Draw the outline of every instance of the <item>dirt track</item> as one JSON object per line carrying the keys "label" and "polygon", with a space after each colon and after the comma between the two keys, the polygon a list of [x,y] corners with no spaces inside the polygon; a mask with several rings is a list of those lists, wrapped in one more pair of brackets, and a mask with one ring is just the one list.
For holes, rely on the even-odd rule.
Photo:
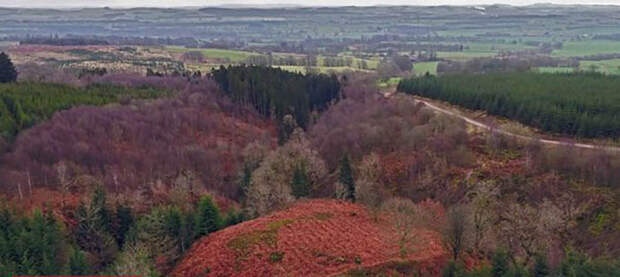
{"label": "dirt track", "polygon": [[[455,112],[438,106],[416,96],[414,101],[422,103],[429,108],[441,113],[460,118],[468,123],[480,128],[491,131],[510,137],[526,141],[537,141],[544,144],[553,145],[557,145],[587,149],[598,149],[613,152],[620,152],[620,147],[600,145],[568,142],[556,140],[544,139],[516,134],[508,131],[492,127],[487,124],[465,116]],[[391,92],[388,92],[383,94],[386,97],[390,97],[395,93]]]}

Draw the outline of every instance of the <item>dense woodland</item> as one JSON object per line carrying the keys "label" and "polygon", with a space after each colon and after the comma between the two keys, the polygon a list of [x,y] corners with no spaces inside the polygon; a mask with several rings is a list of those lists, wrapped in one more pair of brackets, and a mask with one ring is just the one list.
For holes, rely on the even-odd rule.
{"label": "dense woodland", "polygon": [[591,138],[596,137],[620,138],[620,96],[617,89],[620,85],[620,77],[595,73],[555,74],[545,74],[514,72],[512,73],[467,74],[451,74],[438,77],[428,76],[403,80],[398,87],[399,91],[445,101],[475,110],[483,110],[493,115],[503,116],[547,131]]}
{"label": "dense woodland", "polygon": [[296,125],[304,129],[309,126],[312,112],[325,110],[331,102],[339,100],[341,84],[335,75],[330,76],[321,74],[309,75],[288,72],[281,69],[262,66],[230,66],[220,68],[212,72],[213,79],[219,84],[221,88],[235,103],[252,106],[261,114],[267,117],[271,117],[284,124],[283,120],[285,115],[292,115]]}
{"label": "dense woodland", "polygon": [[102,187],[94,187],[84,202],[65,212],[66,217],[61,220],[50,210],[35,210],[31,213],[24,213],[2,203],[0,210],[0,277],[8,276],[12,273],[39,275],[60,274],[85,275],[103,273],[118,275],[139,273],[143,276],[155,277],[162,276],[160,272],[167,272],[190,246],[192,242],[210,233],[242,221],[244,216],[236,210],[220,211],[215,200],[208,196],[204,196],[192,204],[181,207],[172,205],[156,207],[146,212],[138,213],[125,203],[112,200]]}
{"label": "dense woodland", "polygon": [[164,91],[152,89],[132,89],[108,85],[93,85],[83,88],[77,88],[65,85],[54,84],[28,83],[0,84],[0,129],[0,133],[4,139],[11,140],[22,130],[48,119],[57,111],[63,110],[82,105],[104,105],[112,102],[127,101],[133,98],[155,98],[164,95]]}

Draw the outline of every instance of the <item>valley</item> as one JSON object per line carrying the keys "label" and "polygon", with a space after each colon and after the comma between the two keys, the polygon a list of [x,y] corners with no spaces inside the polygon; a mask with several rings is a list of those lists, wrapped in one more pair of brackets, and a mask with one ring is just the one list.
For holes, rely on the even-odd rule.
{"label": "valley", "polygon": [[4,8],[0,2],[0,277],[8,276],[349,276],[548,277],[618,276],[620,270],[620,146],[619,6],[534,4],[525,6],[495,5],[468,6],[274,7],[85,8],[67,9]]}

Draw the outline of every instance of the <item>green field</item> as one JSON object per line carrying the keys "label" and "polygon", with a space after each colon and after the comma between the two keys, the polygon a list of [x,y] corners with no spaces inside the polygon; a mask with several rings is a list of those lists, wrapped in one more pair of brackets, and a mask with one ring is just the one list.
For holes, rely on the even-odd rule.
{"label": "green field", "polygon": [[470,49],[464,49],[464,52],[469,53],[498,53],[504,51],[516,51],[535,48],[534,47],[522,44],[502,43],[487,43],[471,42],[466,44]]}
{"label": "green field", "polygon": [[385,80],[381,80],[377,81],[377,87],[381,89],[383,89],[396,86],[399,84],[402,79],[401,77],[392,77],[392,78]]}
{"label": "green field", "polygon": [[[611,60],[593,61],[580,61],[579,67],[579,71],[593,72],[597,72],[602,73],[608,75],[620,75],[620,59],[609,59]],[[533,71],[541,73],[570,73],[575,71],[575,69],[571,67],[538,67],[533,69]]]}
{"label": "green field", "polygon": [[564,43],[562,49],[559,49],[552,52],[552,56],[561,57],[574,57],[594,55],[601,54],[605,54],[620,53],[620,41],[594,40],[589,40],[587,41],[572,41]]}
{"label": "green field", "polygon": [[416,75],[424,75],[427,71],[429,74],[436,75],[437,73],[437,67],[439,63],[440,62],[420,62],[414,64],[414,71]]}
{"label": "green field", "polygon": [[580,61],[580,70],[601,72],[605,74],[616,75],[620,75],[620,59],[610,59],[612,60],[592,61]]}
{"label": "green field", "polygon": [[543,73],[571,73],[575,71],[575,69],[571,67],[537,67],[533,69],[534,72]]}
{"label": "green field", "polygon": [[443,59],[457,61],[464,61],[482,57],[492,57],[496,55],[498,53],[492,52],[485,52],[487,51],[479,52],[446,52],[438,51],[437,53],[437,57]]}

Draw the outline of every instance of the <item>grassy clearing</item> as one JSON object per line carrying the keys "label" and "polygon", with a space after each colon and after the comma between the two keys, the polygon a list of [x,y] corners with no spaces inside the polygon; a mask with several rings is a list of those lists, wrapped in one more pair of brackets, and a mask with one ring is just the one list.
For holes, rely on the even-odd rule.
{"label": "grassy clearing", "polygon": [[564,43],[563,48],[553,51],[552,56],[563,57],[570,57],[585,56],[601,54],[605,54],[620,53],[620,41],[594,40],[587,41],[573,41]]}
{"label": "grassy clearing", "polygon": [[414,64],[414,72],[418,75],[423,75],[427,72],[433,75],[437,75],[437,67],[439,63],[440,62],[420,62]]}
{"label": "grassy clearing", "polygon": [[390,88],[388,87],[393,87],[397,86],[402,79],[401,77],[393,77],[387,80],[379,80],[377,83],[377,87],[381,89]]}

